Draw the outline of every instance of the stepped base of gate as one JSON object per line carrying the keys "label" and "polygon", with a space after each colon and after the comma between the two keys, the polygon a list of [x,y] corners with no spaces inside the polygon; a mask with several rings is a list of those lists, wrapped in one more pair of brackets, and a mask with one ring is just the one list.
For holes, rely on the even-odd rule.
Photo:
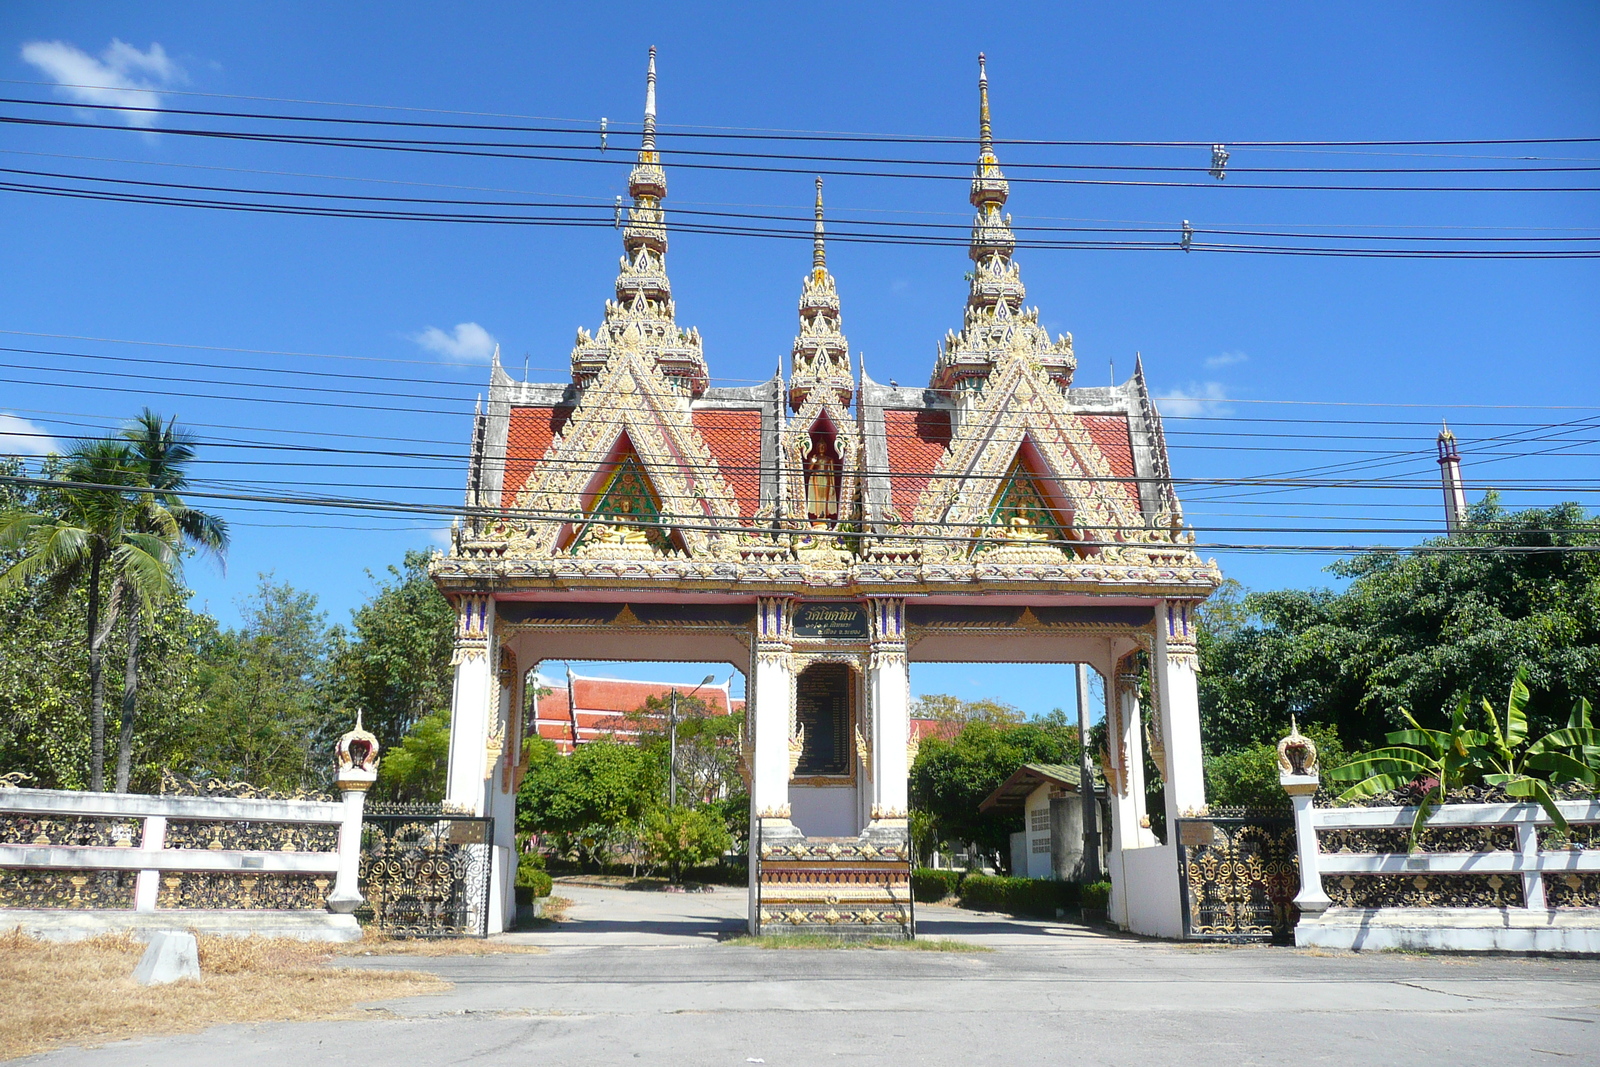
{"label": "stepped base of gate", "polygon": [[903,821],[874,823],[855,838],[806,837],[786,819],[761,819],[757,874],[756,932],[760,935],[805,934],[843,938],[914,937],[914,916],[911,893],[909,835]]}

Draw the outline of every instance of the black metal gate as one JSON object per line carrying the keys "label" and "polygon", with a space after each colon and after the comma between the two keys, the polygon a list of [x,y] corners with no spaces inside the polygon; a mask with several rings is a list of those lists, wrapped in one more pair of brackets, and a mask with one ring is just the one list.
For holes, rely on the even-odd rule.
{"label": "black metal gate", "polygon": [[367,925],[395,937],[487,936],[492,862],[493,818],[445,813],[439,805],[369,804],[364,815],[359,885],[366,902],[356,915]]}
{"label": "black metal gate", "polygon": [[1299,911],[1293,903],[1300,883],[1294,822],[1288,814],[1247,812],[1242,814],[1177,819],[1178,860],[1183,902],[1184,937],[1212,940],[1292,942]]}

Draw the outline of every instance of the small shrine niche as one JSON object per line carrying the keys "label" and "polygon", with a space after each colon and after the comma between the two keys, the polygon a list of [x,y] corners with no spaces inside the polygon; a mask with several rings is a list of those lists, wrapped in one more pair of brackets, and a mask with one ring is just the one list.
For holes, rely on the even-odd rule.
{"label": "small shrine niche", "polygon": [[622,548],[653,554],[671,554],[679,549],[672,532],[662,524],[660,501],[638,455],[624,435],[610,469],[588,507],[585,520],[572,542],[573,550],[604,546],[613,549]]}
{"label": "small shrine niche", "polygon": [[1041,480],[1020,450],[1002,481],[992,503],[986,529],[986,539],[990,545],[1050,545],[1071,551],[1067,542],[1080,540],[1080,536],[1072,527],[1071,522],[1052,501]]}
{"label": "small shrine niche", "polygon": [[820,420],[810,435],[810,446],[804,458],[804,472],[806,517],[812,528],[828,528],[838,522],[840,515],[840,490],[842,461],[836,445],[834,430]]}

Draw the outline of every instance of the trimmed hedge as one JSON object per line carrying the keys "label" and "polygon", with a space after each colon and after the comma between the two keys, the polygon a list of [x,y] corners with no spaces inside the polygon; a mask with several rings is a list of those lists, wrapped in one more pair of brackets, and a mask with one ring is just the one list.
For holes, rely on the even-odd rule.
{"label": "trimmed hedge", "polygon": [[1102,910],[1107,910],[1112,889],[1111,883],[1107,881],[1101,881],[1083,886],[1081,892],[1081,907]]}
{"label": "trimmed hedge", "polygon": [[1054,917],[1057,909],[1075,909],[1080,905],[1080,885],[1074,882],[997,876],[969,875],[959,884],[960,906],[976,910],[1000,911],[1015,914]]}
{"label": "trimmed hedge", "polygon": [[519,854],[515,882],[516,887],[522,889],[531,889],[533,897],[549,896],[553,888],[553,881],[549,873],[545,870],[543,857],[538,852],[524,852]]}
{"label": "trimmed hedge", "polygon": [[915,901],[925,903],[936,903],[958,892],[959,887],[966,874],[964,870],[918,868],[912,871],[911,880],[912,895]]}

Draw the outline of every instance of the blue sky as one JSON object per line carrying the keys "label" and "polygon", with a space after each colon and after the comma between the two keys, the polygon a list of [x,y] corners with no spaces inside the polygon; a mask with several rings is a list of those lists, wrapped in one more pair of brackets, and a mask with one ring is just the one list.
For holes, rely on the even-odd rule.
{"label": "blue sky", "polygon": [[[647,46],[658,45],[668,206],[805,214],[810,176],[673,168],[673,127],[729,127],[970,137],[975,127],[975,52],[988,52],[997,137],[1114,141],[1483,139],[1600,136],[1600,9],[1591,4],[1091,5],[701,5],[578,5],[8,3],[0,19],[0,73],[7,96],[68,101],[83,93],[39,83],[110,80],[177,107],[394,117],[400,112],[178,93],[398,107],[612,123],[611,148],[582,162],[501,161],[219,141],[144,133],[114,112],[89,118],[106,129],[5,127],[0,167],[258,188],[607,203],[624,190]],[[0,451],[28,451],[112,424],[146,404],[181,418],[209,440],[359,448],[373,454],[213,448],[204,477],[215,488],[458,502],[472,401],[485,385],[487,338],[538,380],[562,380],[576,327],[595,327],[616,271],[619,237],[612,229],[473,226],[253,215],[1,193],[0,345],[44,352],[4,352],[0,429],[50,436],[9,438]],[[1600,415],[1600,270],[1594,261],[1417,260],[1023,249],[1023,277],[1049,328],[1074,334],[1081,384],[1125,378],[1138,351],[1163,405],[1176,474],[1201,478],[1256,476],[1337,464],[1392,486],[1290,492],[1199,486],[1185,494],[1202,542],[1272,544],[1414,543],[1439,521],[1432,434],[1446,416],[1461,436],[1473,495],[1498,484],[1513,504],[1596,499],[1595,434],[1564,424]],[[1020,224],[1181,226],[1309,232],[1365,226],[1371,234],[1595,236],[1600,230],[1598,194],[1262,191],[1234,176],[1198,189],[1014,183],[1010,207]],[[199,601],[227,622],[261,571],[315,592],[340,620],[405,549],[437,545],[438,521],[227,506],[236,534],[225,575],[200,562],[188,574]],[[799,242],[677,233],[668,258],[681,324],[699,326],[713,374],[729,384],[765,378],[789,347],[808,249]],[[939,337],[961,322],[964,250],[838,243],[829,249],[850,342],[878,380],[925,381]],[[1596,145],[1275,151],[1233,147],[1229,167],[1513,166],[1526,155],[1593,166]],[[830,214],[966,224],[963,182],[837,177],[827,183]],[[921,667],[917,688],[1002,697],[1039,712],[1071,698],[1067,672]],[[1253,588],[1326,583],[1327,554],[1215,552],[1227,572]],[[1203,167],[1209,151],[1000,146],[1002,163],[1123,163]],[[1576,171],[1549,184],[1600,185]],[[1327,177],[1328,184],[1381,182],[1367,175]]]}

